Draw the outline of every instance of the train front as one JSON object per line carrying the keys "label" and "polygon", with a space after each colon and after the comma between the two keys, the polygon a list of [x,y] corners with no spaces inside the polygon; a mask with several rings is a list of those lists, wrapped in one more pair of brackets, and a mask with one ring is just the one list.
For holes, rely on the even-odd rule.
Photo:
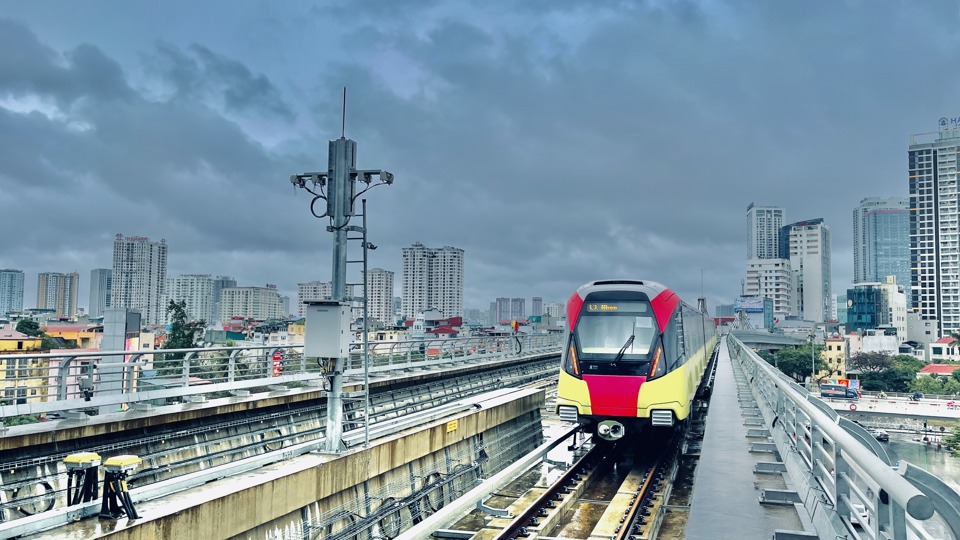
{"label": "train front", "polygon": [[[643,287],[625,287],[617,288],[584,286],[572,296],[567,305],[566,347],[562,355],[558,389],[557,412],[561,419],[582,423],[585,429],[607,440],[617,440],[629,433],[637,433],[650,424],[672,426],[676,417],[676,409],[681,401],[679,388],[672,388],[664,353],[661,326],[658,322],[657,312],[666,312],[664,327],[680,300],[669,289],[650,291]],[[655,296],[652,303],[648,295],[652,293],[669,293]]]}

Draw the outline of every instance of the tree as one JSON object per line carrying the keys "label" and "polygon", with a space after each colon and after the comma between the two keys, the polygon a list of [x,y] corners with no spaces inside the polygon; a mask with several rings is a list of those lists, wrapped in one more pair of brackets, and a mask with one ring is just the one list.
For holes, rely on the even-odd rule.
{"label": "tree", "polygon": [[892,357],[893,365],[894,368],[901,368],[911,370],[916,373],[925,366],[925,363],[921,360],[913,356],[904,354],[900,354]]}
{"label": "tree", "polygon": [[197,321],[188,321],[186,311],[186,304],[185,300],[175,301],[171,299],[166,308],[166,311],[170,317],[170,329],[163,347],[165,349],[173,349],[194,348],[198,346],[199,339],[202,334],[205,327],[205,321],[201,320]]}
{"label": "tree", "polygon": [[879,373],[865,373],[860,377],[863,390],[873,391],[898,392],[904,393],[912,392],[911,386],[916,377],[916,370],[900,367],[895,367]]}
{"label": "tree", "polygon": [[951,374],[951,378],[956,381],[960,383],[960,367],[956,368]]}
{"label": "tree", "polygon": [[[801,382],[811,375],[811,344],[801,346],[781,349],[775,355],[775,364],[783,373],[792,378],[797,382]],[[813,354],[815,359],[814,364],[814,368],[817,373],[827,370],[827,365],[820,355],[821,348],[814,347]]]}
{"label": "tree", "polygon": [[16,331],[31,337],[37,337],[42,335],[43,333],[38,322],[31,319],[23,319],[16,324]]}
{"label": "tree", "polygon": [[957,424],[950,429],[951,435],[943,440],[944,446],[948,448],[954,456],[960,457],[960,424]]}
{"label": "tree", "polygon": [[880,352],[859,352],[850,358],[847,362],[847,366],[848,370],[857,370],[863,373],[878,373],[882,371],[893,367],[894,363],[892,357]]}
{"label": "tree", "polygon": [[[186,310],[186,304],[185,300],[177,301],[171,300],[165,309],[171,321],[169,333],[162,349],[174,349],[197,348],[199,338],[205,327],[205,321],[188,321]],[[169,353],[162,356],[162,361],[158,362],[158,374],[166,376],[180,373],[180,361],[185,357],[185,353]]]}

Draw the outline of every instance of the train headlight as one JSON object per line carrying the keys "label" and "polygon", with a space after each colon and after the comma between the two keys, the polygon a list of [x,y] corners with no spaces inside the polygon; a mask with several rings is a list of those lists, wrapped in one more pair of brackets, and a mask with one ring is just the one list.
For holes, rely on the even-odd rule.
{"label": "train headlight", "polygon": [[666,370],[666,362],[663,361],[662,347],[658,347],[653,357],[650,370],[650,378],[652,379],[664,375]]}
{"label": "train headlight", "polygon": [[575,345],[571,343],[563,365],[564,371],[573,376],[581,379],[581,374],[578,361],[575,350]]}

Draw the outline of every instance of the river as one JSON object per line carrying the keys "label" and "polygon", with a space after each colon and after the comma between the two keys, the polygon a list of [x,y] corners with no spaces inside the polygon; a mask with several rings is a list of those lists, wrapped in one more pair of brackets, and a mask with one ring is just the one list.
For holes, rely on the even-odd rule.
{"label": "river", "polygon": [[[938,450],[935,437],[933,443],[929,445],[912,440],[919,435],[891,433],[889,443],[884,443],[894,462],[903,460],[924,469],[938,477],[954,489],[960,492],[960,457],[955,457],[945,450]],[[950,536],[945,523],[936,517],[923,523],[923,528],[935,538],[946,538]]]}

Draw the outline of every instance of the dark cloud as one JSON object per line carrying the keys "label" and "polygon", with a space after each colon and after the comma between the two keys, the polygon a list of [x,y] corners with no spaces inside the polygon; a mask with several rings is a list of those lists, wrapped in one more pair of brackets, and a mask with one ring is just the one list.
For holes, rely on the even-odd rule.
{"label": "dark cloud", "polygon": [[109,264],[110,238],[117,232],[168,239],[172,272],[228,273],[248,284],[275,283],[292,295],[296,282],[330,277],[330,236],[309,213],[309,196],[288,183],[289,174],[326,168],[327,140],[340,136],[341,87],[348,86],[346,134],[358,142],[358,167],[393,170],[398,182],[369,192],[371,239],[380,246],[370,264],[400,272],[400,249],[418,240],[431,247],[456,246],[466,250],[466,305],[484,308],[497,296],[539,296],[562,301],[582,282],[601,277],[636,276],[664,281],[690,300],[703,290],[713,306],[739,293],[745,267],[745,208],[751,202],[785,206],[789,222],[823,216],[834,231],[834,292],[842,295],[851,278],[851,211],[864,196],[906,196],[905,156],[909,133],[932,130],[939,116],[955,116],[959,46],[956,5],[863,2],[783,4],[747,2],[397,2],[389,1],[237,10],[208,32],[188,31],[171,15],[153,13],[156,27],[105,23],[92,35],[32,9],[22,8],[23,24],[0,19],[0,108],[0,197],[14,223],[32,223],[21,242],[0,245],[0,264],[36,272],[61,270],[57,252],[81,270]]}

